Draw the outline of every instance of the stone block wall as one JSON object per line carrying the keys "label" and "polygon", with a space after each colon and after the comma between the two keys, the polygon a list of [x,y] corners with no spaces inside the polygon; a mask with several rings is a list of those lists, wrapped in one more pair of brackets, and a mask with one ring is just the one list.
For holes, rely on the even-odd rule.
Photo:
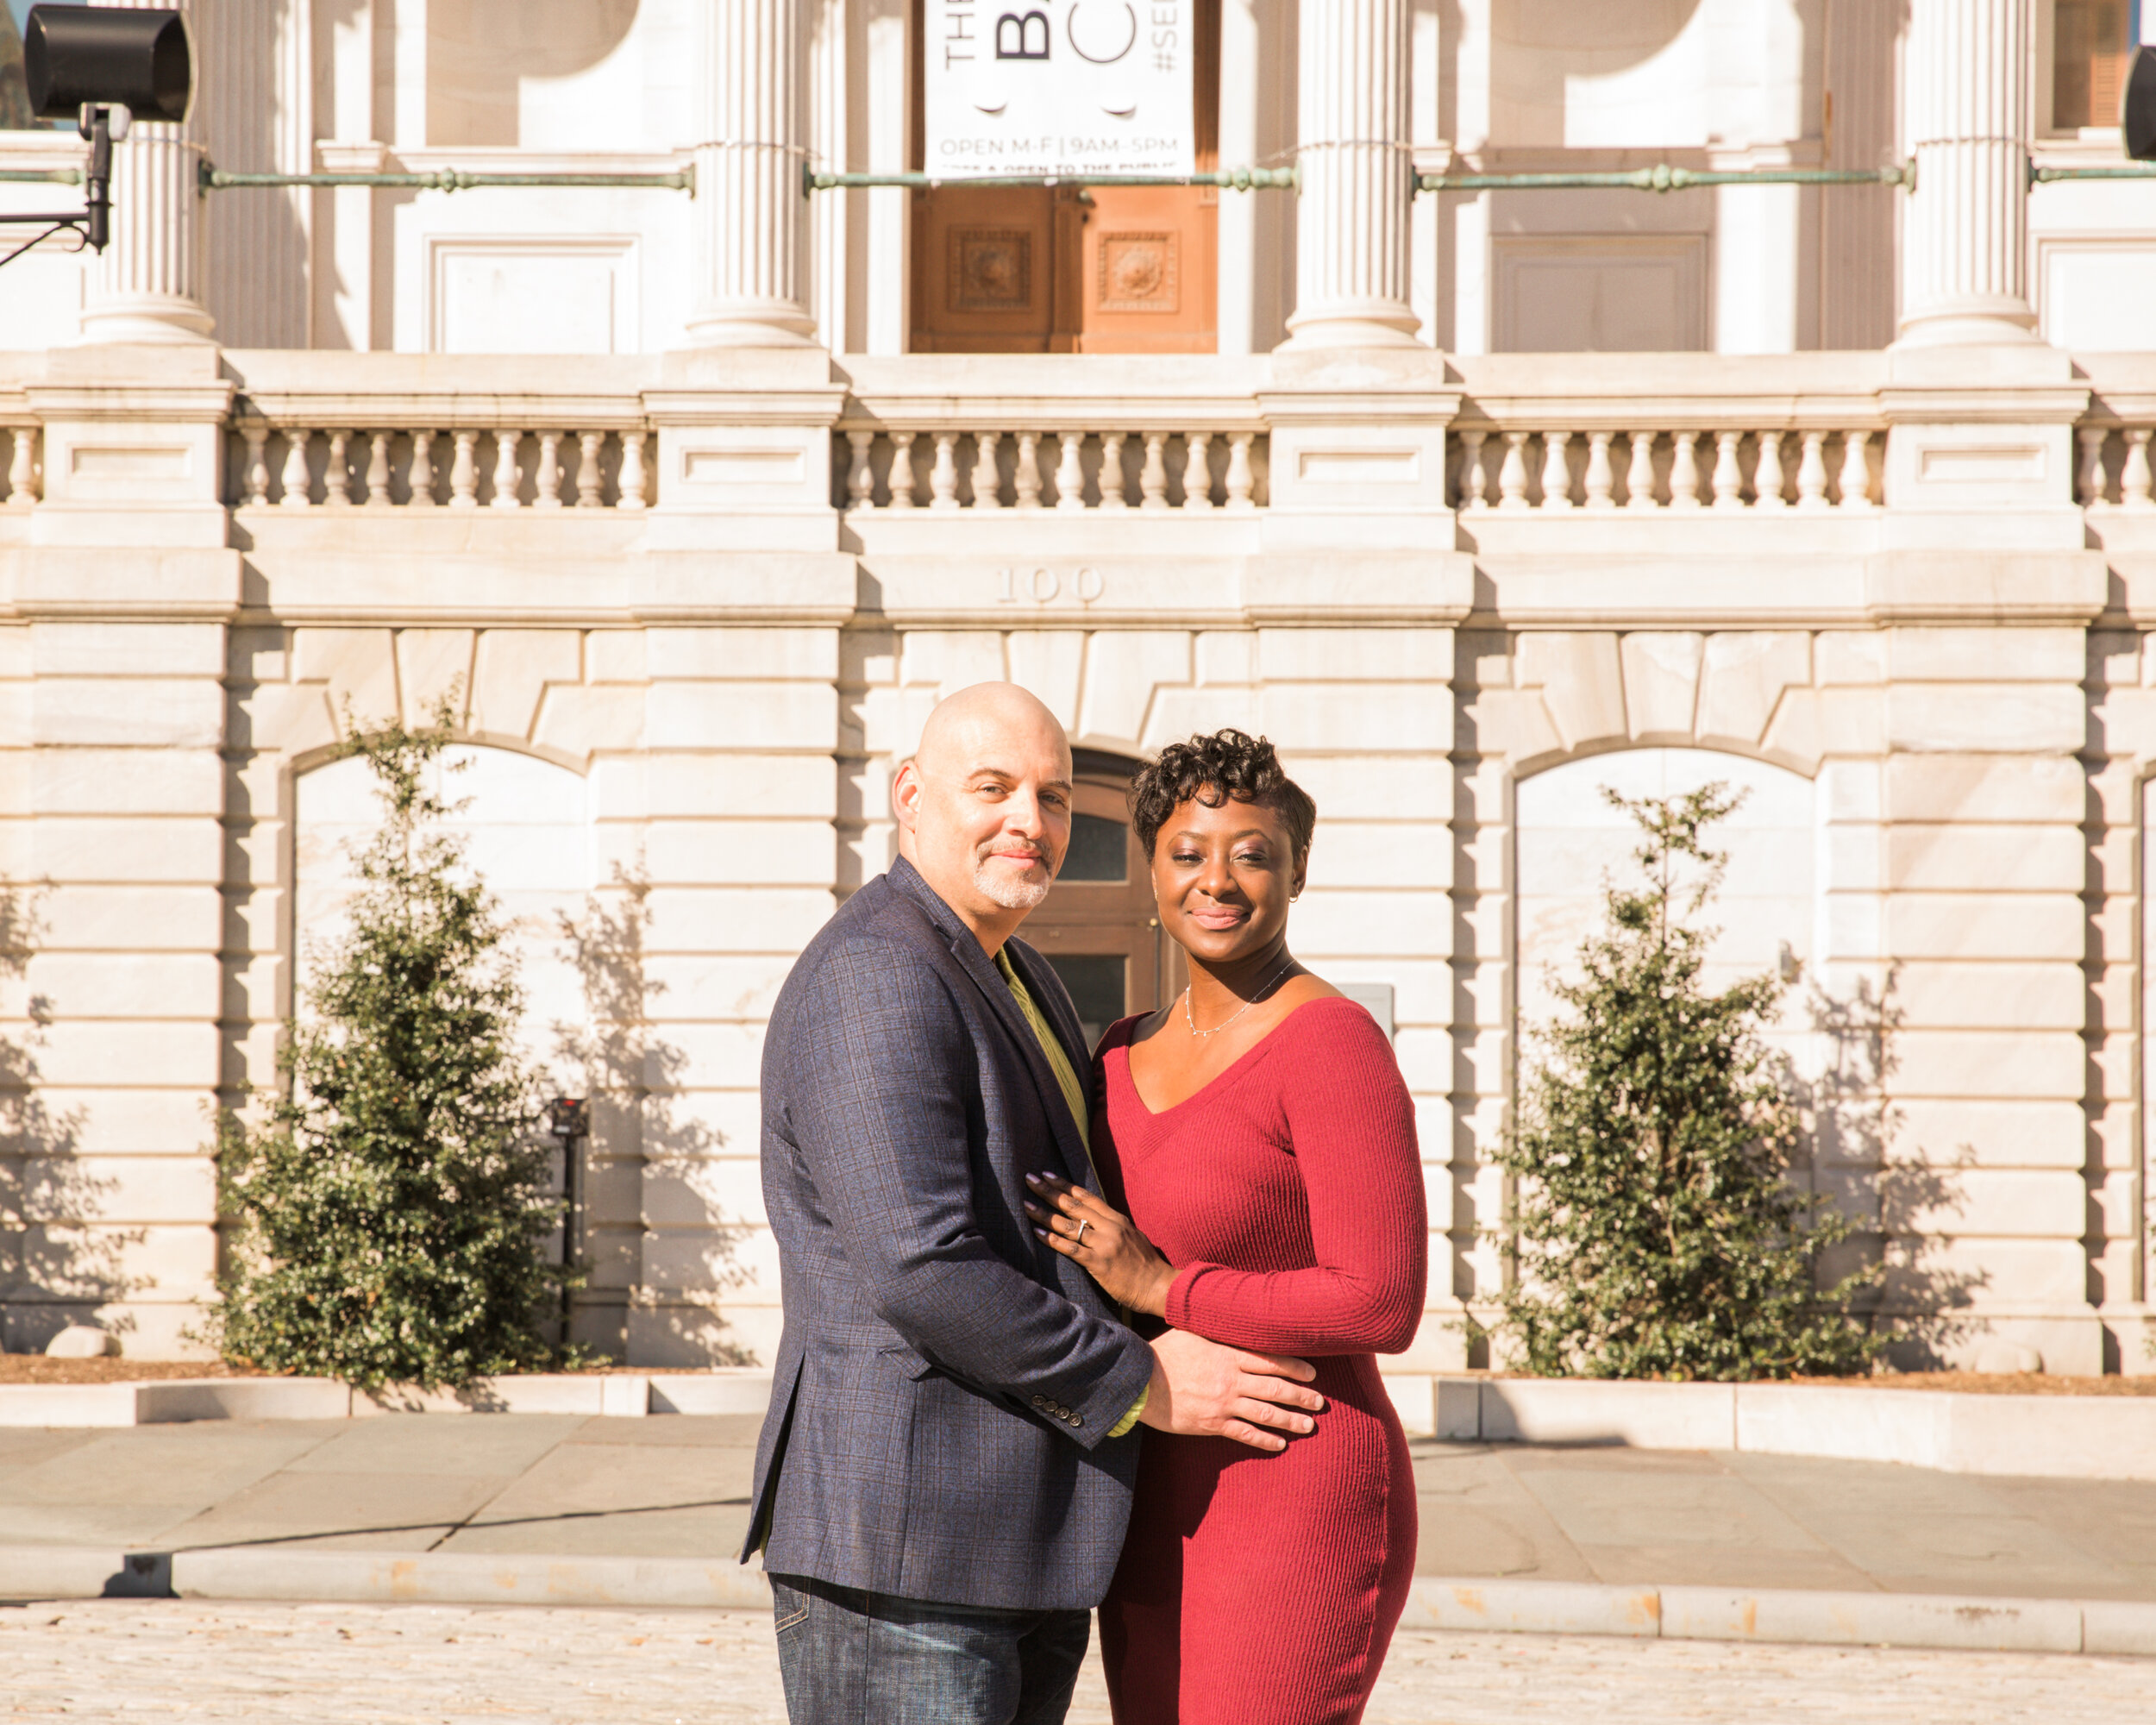
{"label": "stone block wall", "polygon": [[[627,620],[580,627],[46,623],[0,629],[0,849],[12,946],[0,988],[0,1071],[9,1345],[30,1346],[71,1314],[103,1311],[142,1353],[176,1352],[216,1262],[208,1107],[270,1082],[304,925],[295,869],[325,867],[295,821],[299,781],[331,756],[339,712],[418,722],[445,696],[471,744],[546,763],[575,794],[589,889],[567,938],[549,909],[519,937],[585,992],[581,1019],[532,1032],[561,1084],[596,1096],[584,1337],[645,1364],[768,1358],[781,1317],[756,1165],[760,1029],[793,957],[840,900],[889,862],[888,782],[937,699],[968,681],[1007,675],[1040,693],[1085,748],[1132,760],[1193,731],[1235,724],[1270,735],[1321,808],[1309,890],[1295,914],[1297,951],[1331,979],[1392,985],[1399,1057],[1418,1102],[1433,1226],[1431,1316],[1407,1364],[1427,1370],[1477,1360],[1463,1317],[1489,1315],[1504,1193],[1485,1153],[1507,1125],[1527,1023],[1547,999],[1521,968],[1522,856],[1584,904],[1602,865],[1520,825],[1520,786],[1552,768],[1645,750],[1695,775],[1738,758],[1807,787],[1802,911],[1732,872],[1733,917],[1782,916],[1791,988],[1781,1035],[1821,1111],[1814,1181],[1866,1220],[1905,1317],[1946,1295],[1960,1316],[1934,1345],[1961,1359],[2002,1340],[2059,1371],[2140,1370],[2146,1280],[2140,1068],[2140,838],[2156,691],[2140,637],[2067,628],[1511,630],[1484,626],[987,627],[658,625]],[[563,827],[490,800],[478,775],[477,847],[566,844]],[[1773,950],[1761,922],[1744,963]]]}

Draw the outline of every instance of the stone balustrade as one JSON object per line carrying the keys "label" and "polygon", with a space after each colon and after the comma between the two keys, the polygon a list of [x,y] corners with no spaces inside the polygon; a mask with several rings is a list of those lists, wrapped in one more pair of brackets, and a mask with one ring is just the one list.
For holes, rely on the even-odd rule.
{"label": "stone balustrade", "polygon": [[1865,511],[1878,504],[1885,430],[1879,425],[1835,429],[1796,425],[1760,427],[1582,429],[1470,421],[1457,425],[1450,499],[1466,511],[1666,511],[1758,510]]}
{"label": "stone balustrade", "polygon": [[2076,499],[2091,511],[2118,509],[2138,512],[2156,511],[2156,491],[2152,483],[2152,437],[2156,429],[2149,423],[2116,423],[2093,417],[2077,427]]}
{"label": "stone balustrade", "polygon": [[360,430],[242,415],[233,430],[227,463],[229,505],[243,509],[578,509],[645,510],[653,500],[654,439],[647,430],[561,430],[476,425]]}
{"label": "stone balustrade", "polygon": [[835,442],[834,506],[849,511],[1250,511],[1263,505],[1267,448],[1264,433],[1249,425],[1173,430],[1156,426],[1135,431],[1110,429],[1012,430],[847,421]]}
{"label": "stone balustrade", "polygon": [[38,456],[39,436],[36,423],[26,417],[10,422],[0,421],[0,506],[20,510],[31,508],[38,499],[40,469]]}
{"label": "stone balustrade", "polygon": [[[1459,406],[1446,429],[1445,503],[1466,518],[1537,521],[1573,513],[1722,518],[1782,512],[1845,520],[1887,505],[1891,391],[1879,354],[1764,356],[1636,355],[1501,355],[1458,359]],[[1063,373],[1008,360],[929,356],[843,361],[846,389],[831,396],[830,506],[849,515],[893,518],[909,513],[1250,515],[1269,508],[1274,386],[1267,361],[1150,360],[1066,390]],[[649,360],[580,359],[562,387],[515,392],[522,361],[392,355],[379,386],[361,383],[352,354],[241,354],[241,384],[226,416],[219,501],[240,511],[612,510],[633,515],[659,504],[660,377]],[[2156,376],[2134,355],[2076,358],[2090,397],[2072,434],[2071,473],[2047,481],[2090,512],[2156,512]],[[47,498],[40,385],[28,365],[0,376],[0,511],[28,511]],[[1369,399],[1367,422],[1383,424],[1387,401]]]}

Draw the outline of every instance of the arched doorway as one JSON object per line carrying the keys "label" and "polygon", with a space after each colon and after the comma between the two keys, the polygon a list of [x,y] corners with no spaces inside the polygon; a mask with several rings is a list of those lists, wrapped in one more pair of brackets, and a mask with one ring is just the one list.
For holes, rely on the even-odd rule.
{"label": "arched doorway", "polygon": [[1045,904],[1027,920],[1022,937],[1048,957],[1071,994],[1090,1045],[1118,1017],[1153,1010],[1180,985],[1176,950],[1160,932],[1148,878],[1147,860],[1130,827],[1124,788],[1136,763],[1082,750],[1077,753],[1073,834],[1062,869]]}

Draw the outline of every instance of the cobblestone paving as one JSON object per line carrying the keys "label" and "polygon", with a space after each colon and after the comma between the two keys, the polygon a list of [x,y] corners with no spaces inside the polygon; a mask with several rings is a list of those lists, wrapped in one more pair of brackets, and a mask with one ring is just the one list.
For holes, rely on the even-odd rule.
{"label": "cobblestone paving", "polygon": [[[596,1725],[775,1725],[784,1717],[768,1619],[749,1614],[330,1605],[291,1606],[98,1602],[0,1609],[0,1720],[307,1722],[310,1725],[463,1725],[520,1720]],[[1677,1725],[1686,1722],[1921,1725],[2123,1725],[2148,1719],[2156,1662],[1414,1632],[1399,1636],[1368,1719],[1371,1725]],[[1088,1665],[1071,1725],[1107,1725],[1097,1658]]]}

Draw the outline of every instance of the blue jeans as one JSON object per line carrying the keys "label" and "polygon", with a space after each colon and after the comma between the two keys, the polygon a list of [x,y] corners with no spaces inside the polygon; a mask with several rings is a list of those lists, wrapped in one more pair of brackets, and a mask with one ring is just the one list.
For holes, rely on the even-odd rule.
{"label": "blue jeans", "polygon": [[1081,1609],[1005,1610],[926,1602],[843,1587],[801,1577],[772,1576],[776,1637],[789,1721],[799,1725],[1062,1725],[1088,1643],[1091,1614]]}

